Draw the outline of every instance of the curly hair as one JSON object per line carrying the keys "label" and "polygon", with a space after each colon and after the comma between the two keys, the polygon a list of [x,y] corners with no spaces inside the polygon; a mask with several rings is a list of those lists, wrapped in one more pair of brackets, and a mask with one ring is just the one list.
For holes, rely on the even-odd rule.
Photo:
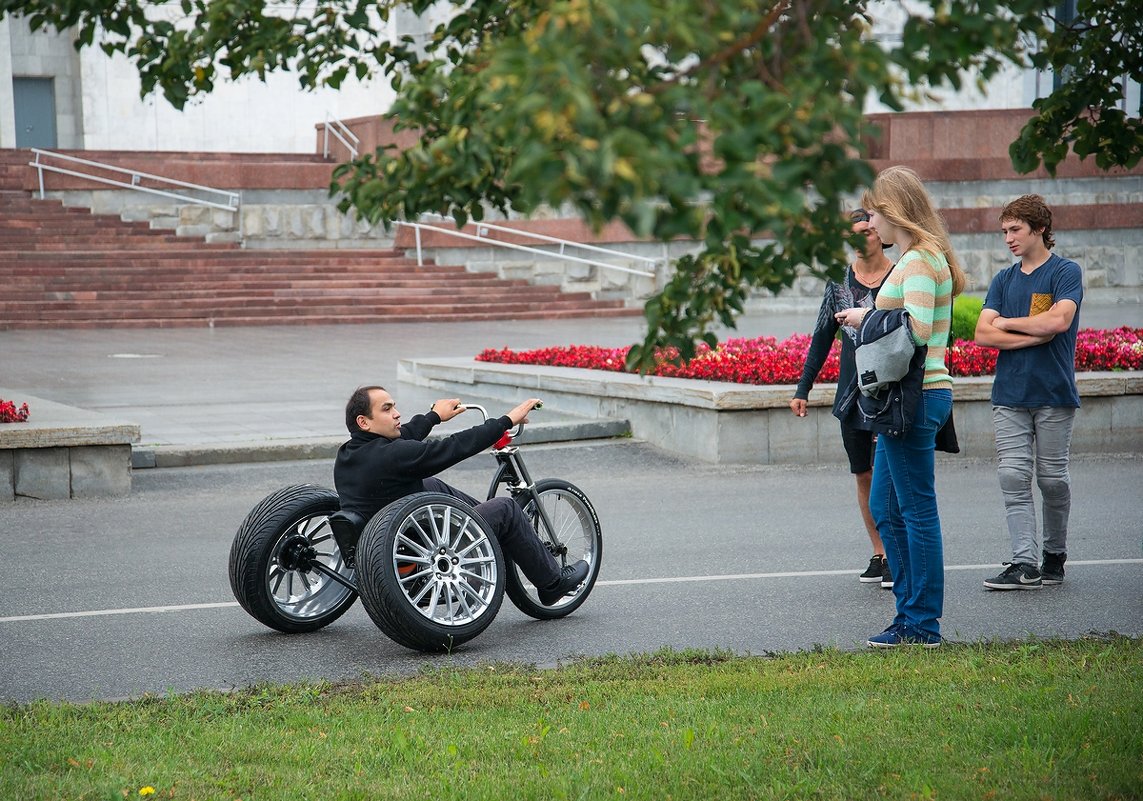
{"label": "curly hair", "polygon": [[346,427],[351,435],[362,430],[357,424],[356,419],[360,414],[369,418],[371,414],[370,394],[372,390],[385,390],[380,386],[372,385],[357,388],[350,397],[347,403],[345,417]]}
{"label": "curly hair", "polygon": [[1028,194],[1020,197],[1005,205],[999,217],[999,222],[1012,221],[1019,221],[1028,224],[1033,233],[1042,233],[1045,248],[1051,250],[1055,243],[1052,231],[1052,213],[1041,195],[1035,194]]}

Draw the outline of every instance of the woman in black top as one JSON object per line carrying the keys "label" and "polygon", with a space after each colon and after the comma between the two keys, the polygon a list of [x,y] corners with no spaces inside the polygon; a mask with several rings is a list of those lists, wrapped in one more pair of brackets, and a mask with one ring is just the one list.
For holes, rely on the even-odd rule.
{"label": "woman in black top", "polygon": [[[835,312],[852,307],[873,307],[878,290],[894,265],[884,254],[885,245],[870,226],[868,211],[859,208],[850,213],[853,231],[865,237],[864,246],[846,272],[844,284],[828,281],[800,381],[789,405],[796,416],[805,418],[808,395],[827,358],[840,326],[835,319]],[[885,557],[884,547],[870,512],[869,503],[874,449],[872,433],[852,428],[841,423],[842,440],[857,487],[858,504],[873,550],[868,568],[858,577],[862,583],[879,583],[882,588],[892,588],[892,576]],[[854,329],[844,328],[846,336],[841,337],[841,347],[837,399],[843,395],[842,388],[856,384]]]}

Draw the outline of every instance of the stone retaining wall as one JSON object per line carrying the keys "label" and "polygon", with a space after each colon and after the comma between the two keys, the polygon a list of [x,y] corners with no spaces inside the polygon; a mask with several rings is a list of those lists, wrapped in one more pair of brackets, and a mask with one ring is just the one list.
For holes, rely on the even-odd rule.
{"label": "stone retaining wall", "polygon": [[101,414],[67,406],[0,387],[0,397],[28,404],[31,414],[28,422],[0,424],[0,503],[13,501],[17,496],[47,500],[118,496],[129,495],[131,488],[131,443],[140,440],[140,426],[111,419]]}
{"label": "stone retaining wall", "polygon": [[[802,464],[845,461],[836,421],[831,412],[835,385],[821,384],[810,393],[806,418],[794,418],[788,407],[794,386],[752,386],[706,381],[652,377],[583,369],[493,364],[464,359],[416,359],[399,361],[398,380],[441,390],[442,394],[473,395],[515,403],[527,396],[540,397],[562,412],[590,417],[628,419],[634,436],[667,450],[715,463]],[[1078,381],[1083,405],[1076,420],[1072,447],[1074,452],[1143,452],[1143,373],[1101,372],[1080,374]],[[954,414],[963,455],[986,457],[995,455],[990,397],[992,377],[956,378]]]}

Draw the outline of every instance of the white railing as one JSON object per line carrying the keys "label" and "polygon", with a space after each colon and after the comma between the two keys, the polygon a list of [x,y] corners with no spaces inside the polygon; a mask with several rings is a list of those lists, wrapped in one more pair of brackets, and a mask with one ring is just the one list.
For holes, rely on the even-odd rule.
{"label": "white railing", "polygon": [[333,118],[327,112],[326,119],[322,124],[324,131],[323,158],[330,158],[330,133],[349,151],[351,160],[356,159],[359,152],[360,139],[341,121]]}
{"label": "white railing", "polygon": [[[656,277],[655,268],[660,260],[593,245],[580,243],[514,228],[486,223],[468,222],[465,227],[476,226],[476,234],[467,233],[454,228],[442,227],[421,222],[394,221],[398,225],[414,229],[417,262],[418,266],[423,266],[423,254],[421,231],[426,230],[507,249],[593,266],[603,269],[615,270],[644,277]],[[615,258],[642,263],[650,266],[650,271],[637,269],[595,259],[573,256],[566,253],[568,247],[577,248]],[[557,252],[487,237],[490,230],[560,246]]]}
{"label": "white railing", "polygon": [[[36,159],[28,164],[37,170],[41,200],[45,197],[44,171],[76,177],[121,188],[134,190],[170,198],[191,204],[200,205],[237,213],[241,205],[241,192],[224,190],[189,183],[76,157],[33,148]],[[68,163],[130,176],[130,183],[82,171],[44,163],[43,159],[57,159]],[[197,191],[210,195],[219,196],[219,201],[208,200],[190,195],[139,184],[143,179],[164,185]]]}

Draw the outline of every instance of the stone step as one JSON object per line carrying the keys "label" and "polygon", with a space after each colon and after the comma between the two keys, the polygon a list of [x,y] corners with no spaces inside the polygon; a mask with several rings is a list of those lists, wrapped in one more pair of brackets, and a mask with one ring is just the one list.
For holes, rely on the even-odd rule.
{"label": "stone step", "polygon": [[501,320],[583,319],[638,316],[641,312],[635,308],[592,308],[569,310],[532,309],[520,312],[497,309],[486,312],[465,311],[446,314],[435,313],[430,316],[421,312],[363,313],[356,307],[353,313],[300,315],[294,313],[273,317],[189,318],[184,319],[161,317],[146,319],[123,320],[116,317],[91,320],[79,320],[69,317],[57,320],[33,320],[16,323],[0,320],[0,330],[113,329],[151,329],[174,328],[311,325],[335,325],[395,323],[454,322],[483,322]]}
{"label": "stone step", "polygon": [[222,247],[212,252],[204,248],[169,251],[162,249],[147,251],[126,250],[56,251],[0,251],[12,266],[21,265],[31,268],[69,267],[95,269],[115,268],[140,268],[213,266],[219,269],[233,269],[247,266],[280,267],[317,266],[333,268],[375,268],[380,270],[447,271],[463,271],[463,267],[452,265],[429,265],[418,267],[415,262],[392,252],[379,253],[353,250],[297,251],[239,250]]}
{"label": "stone step", "polygon": [[[0,318],[14,320],[39,318],[46,319],[55,314],[71,314],[80,318],[101,317],[109,313],[127,318],[150,317],[158,310],[171,317],[214,316],[258,316],[280,313],[285,309],[297,309],[303,312],[313,306],[313,298],[305,296],[275,296],[265,297],[238,296],[234,297],[161,298],[156,297],[128,302],[121,301],[87,300],[20,302],[0,301]],[[535,307],[532,298],[526,296],[490,294],[471,296],[456,294],[414,292],[401,297],[392,297],[387,294],[355,297],[338,294],[325,298],[319,312],[325,314],[334,314],[415,308],[428,317],[435,312],[450,313],[467,310],[475,311],[524,311]],[[585,308],[584,298],[557,296],[543,299],[550,310]],[[617,308],[620,304],[614,301],[599,304],[601,308]]]}
{"label": "stone step", "polygon": [[424,280],[402,279],[369,281],[229,281],[199,280],[86,283],[58,281],[33,282],[28,281],[7,283],[0,302],[39,297],[49,301],[51,295],[81,297],[87,299],[116,296],[144,298],[148,296],[165,297],[182,296],[200,292],[210,298],[246,294],[306,294],[311,296],[372,293],[386,295],[391,293],[431,295],[445,291],[466,296],[484,296],[510,292],[513,297],[587,297],[591,294],[583,291],[561,292],[557,287],[531,285],[524,282],[503,280],[463,282],[442,278]]}
{"label": "stone step", "polygon": [[103,288],[91,290],[75,289],[57,290],[49,287],[32,290],[6,290],[0,303],[0,313],[30,305],[47,309],[54,303],[81,302],[88,304],[129,301],[147,303],[152,301],[212,303],[234,298],[246,302],[256,302],[261,299],[289,298],[333,300],[342,299],[390,300],[396,302],[434,300],[446,293],[460,298],[497,300],[508,297],[515,301],[530,299],[545,301],[556,299],[560,301],[590,301],[592,296],[589,292],[566,291],[558,294],[546,287],[514,286],[506,287],[502,285],[459,288],[447,281],[433,285],[410,282],[404,285],[321,287],[262,287],[242,285],[219,288],[205,282],[196,288],[157,286],[140,289]]}
{"label": "stone step", "polygon": [[151,229],[146,222],[125,222],[114,215],[93,215],[8,192],[0,196],[0,258],[6,267],[0,278],[0,329],[316,324],[389,321],[531,319],[630,314],[623,301],[595,301],[588,292],[569,292],[467,271],[462,266],[417,266],[401,252],[387,246],[364,249],[243,249],[232,243],[207,244],[202,237],[181,237]]}
{"label": "stone step", "polygon": [[13,241],[0,237],[0,253],[13,254],[26,254],[70,252],[153,251],[183,251],[213,248],[220,250],[236,249],[234,243],[206,243],[181,240],[173,235],[145,239],[126,236],[119,238],[100,236],[90,238],[62,236],[49,233],[37,240],[21,240]]}
{"label": "stone step", "polygon": [[474,283],[500,280],[492,273],[469,273],[458,267],[419,267],[397,264],[323,264],[318,261],[291,263],[255,262],[240,264],[219,264],[200,258],[177,262],[164,260],[128,262],[124,259],[90,259],[86,262],[52,262],[9,266],[2,279],[27,283],[47,279],[82,281],[141,281],[214,279],[220,281],[233,280],[355,280],[412,280],[437,278]]}
{"label": "stone step", "polygon": [[414,305],[363,306],[355,304],[312,310],[301,310],[288,306],[273,308],[196,311],[157,309],[115,309],[99,311],[71,310],[39,315],[23,319],[0,319],[0,330],[42,328],[107,327],[147,327],[161,321],[156,327],[204,325],[285,325],[290,324],[384,322],[412,322],[517,319],[554,319],[603,316],[625,316],[639,312],[621,306],[598,308],[567,306],[541,310],[530,304],[488,305],[444,305],[428,308]]}

